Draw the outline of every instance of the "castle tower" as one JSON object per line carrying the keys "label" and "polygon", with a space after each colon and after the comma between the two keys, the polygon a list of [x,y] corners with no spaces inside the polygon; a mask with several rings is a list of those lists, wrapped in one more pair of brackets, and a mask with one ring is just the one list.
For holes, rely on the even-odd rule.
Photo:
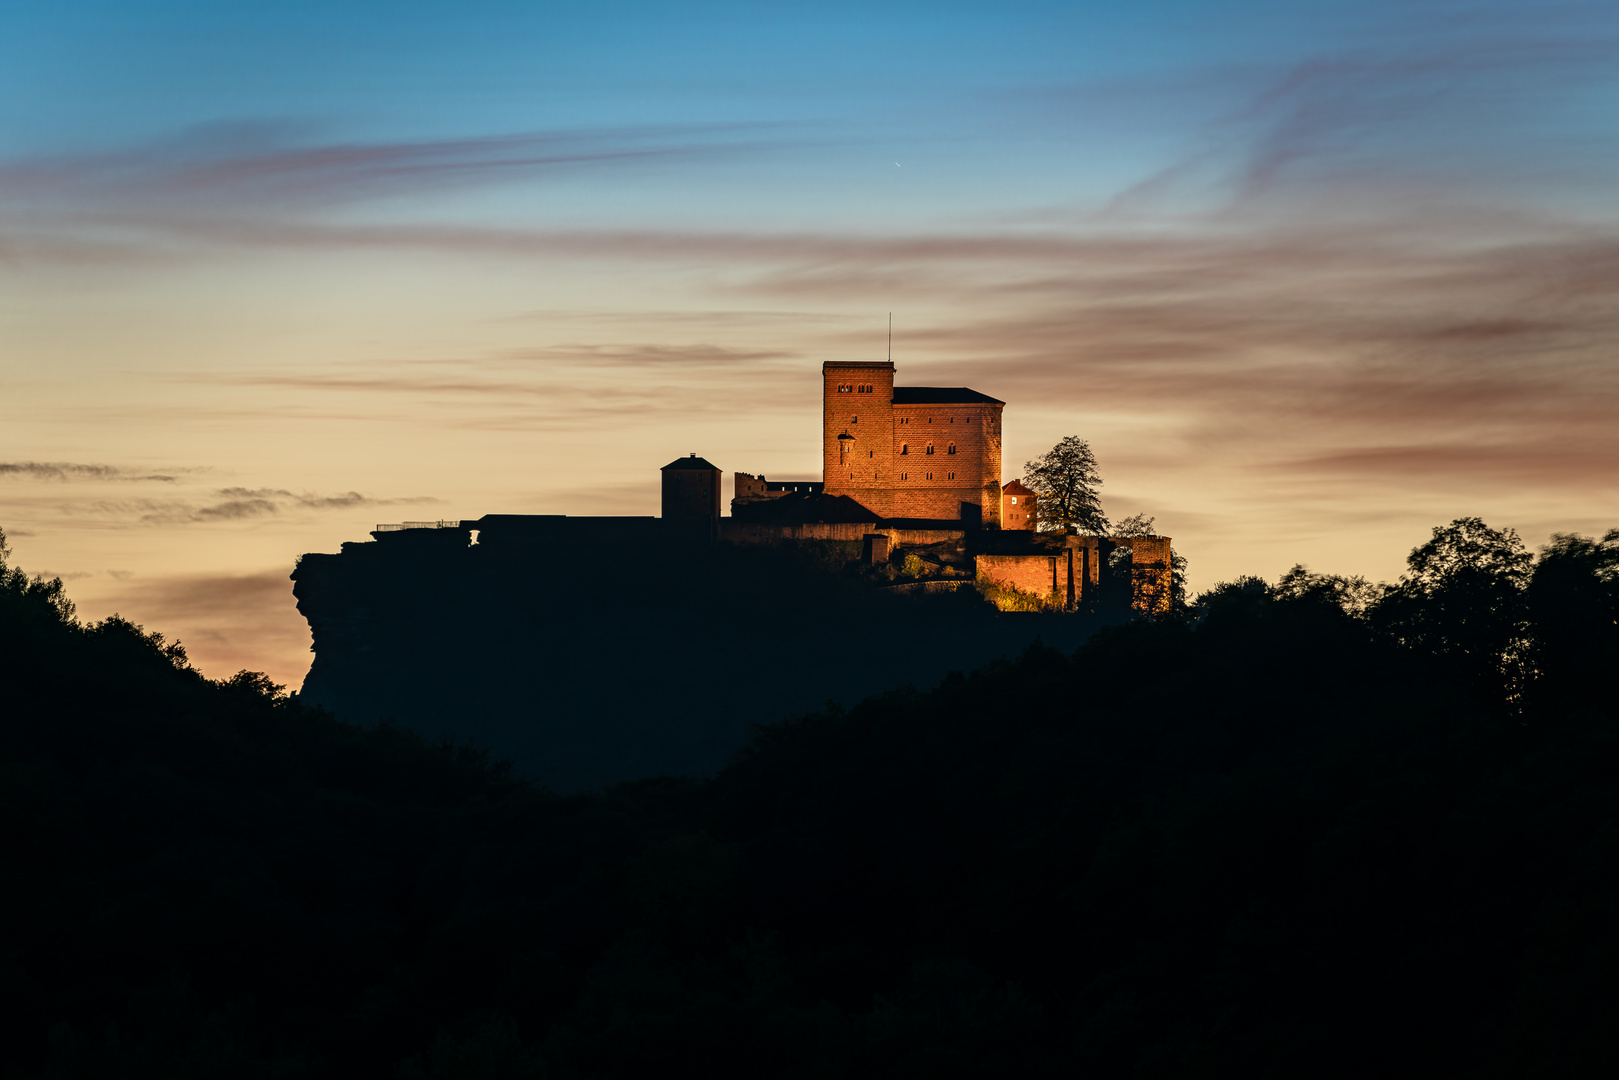
{"label": "castle tower", "polygon": [[688,458],[677,459],[662,468],[662,517],[666,519],[707,520],[717,522],[720,516],[720,490],[721,470],[693,453]]}
{"label": "castle tower", "polygon": [[895,366],[890,362],[827,362],[823,364],[823,477],[825,494],[851,497],[869,510],[884,517],[890,514],[893,494],[894,417],[893,400]]}

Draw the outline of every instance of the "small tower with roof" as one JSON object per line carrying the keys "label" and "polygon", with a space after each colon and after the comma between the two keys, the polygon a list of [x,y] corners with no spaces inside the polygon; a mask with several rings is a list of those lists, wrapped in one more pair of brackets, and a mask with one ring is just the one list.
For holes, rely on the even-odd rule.
{"label": "small tower with roof", "polygon": [[717,523],[720,516],[720,486],[722,471],[693,452],[689,457],[677,459],[662,468],[662,515],[663,519],[705,520]]}

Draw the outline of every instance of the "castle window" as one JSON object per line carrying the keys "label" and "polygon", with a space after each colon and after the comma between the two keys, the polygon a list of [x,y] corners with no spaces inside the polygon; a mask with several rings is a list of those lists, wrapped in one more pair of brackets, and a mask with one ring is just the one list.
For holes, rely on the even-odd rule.
{"label": "castle window", "polygon": [[933,474],[930,472],[926,474],[926,479],[931,480],[933,479]]}
{"label": "castle window", "polygon": [[853,384],[839,384],[836,391],[841,394],[845,393],[849,393],[853,391]]}
{"label": "castle window", "polygon": [[957,450],[956,445],[952,443],[948,445],[946,453],[952,455],[956,454]]}
{"label": "castle window", "polygon": [[928,455],[933,455],[935,452],[935,448],[933,444],[927,444],[925,452]]}
{"label": "castle window", "polygon": [[900,475],[900,480],[904,481],[908,480],[908,474],[902,472]]}
{"label": "castle window", "polygon": [[850,422],[851,424],[858,423],[858,416],[854,416],[856,417],[852,417]]}
{"label": "castle window", "polygon": [[1010,499],[1010,503],[1013,505],[1017,505],[1017,497],[1013,495]]}
{"label": "castle window", "polygon": [[955,479],[955,472],[951,472],[947,474],[947,479],[951,480]]}
{"label": "castle window", "polygon": [[868,458],[874,458],[874,451],[868,451]]}
{"label": "castle window", "polygon": [[901,456],[908,455],[908,444],[902,444],[900,452]]}

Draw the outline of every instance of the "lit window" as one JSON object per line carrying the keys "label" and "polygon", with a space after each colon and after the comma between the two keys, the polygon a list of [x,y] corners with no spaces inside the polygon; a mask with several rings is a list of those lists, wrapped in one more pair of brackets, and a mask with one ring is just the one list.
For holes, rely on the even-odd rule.
{"label": "lit window", "polygon": [[1013,505],[1017,505],[1017,497],[1013,495],[1010,499],[1010,503]]}

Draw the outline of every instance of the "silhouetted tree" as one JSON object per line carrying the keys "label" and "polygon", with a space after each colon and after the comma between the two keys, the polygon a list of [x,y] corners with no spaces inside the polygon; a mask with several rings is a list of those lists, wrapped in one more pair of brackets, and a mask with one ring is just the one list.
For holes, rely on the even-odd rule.
{"label": "silhouetted tree", "polygon": [[1123,538],[1157,535],[1154,528],[1155,518],[1139,513],[1115,522],[1108,526],[1108,535]]}
{"label": "silhouetted tree", "polygon": [[1529,582],[1527,596],[1536,698],[1554,714],[1587,710],[1612,693],[1612,668],[1619,653],[1619,530],[1611,530],[1599,540],[1575,534],[1558,534],[1543,548]]}
{"label": "silhouetted tree", "polygon": [[1049,531],[1063,531],[1070,527],[1099,535],[1107,534],[1108,523],[1100,508],[1099,491],[1102,481],[1094,454],[1086,441],[1075,436],[1067,436],[1045,454],[1026,463],[1023,483],[1039,496],[1039,528]]}
{"label": "silhouetted tree", "polygon": [[1274,594],[1280,599],[1308,601],[1328,604],[1355,618],[1365,618],[1385,594],[1387,587],[1369,582],[1362,576],[1329,575],[1313,573],[1301,564],[1296,564],[1278,580]]}
{"label": "silhouetted tree", "polygon": [[1170,612],[1174,615],[1182,615],[1190,609],[1186,585],[1186,578],[1188,567],[1188,560],[1172,547],[1171,552],[1170,597]]}
{"label": "silhouetted tree", "polygon": [[10,565],[11,550],[2,529],[0,529],[0,599],[4,599],[14,616],[33,616],[66,623],[73,622],[76,610],[75,605],[67,596],[61,578],[47,580],[39,576],[31,578],[21,569]]}
{"label": "silhouetted tree", "polygon": [[1525,590],[1534,560],[1513,529],[1495,530],[1473,516],[1434,529],[1432,539],[1410,552],[1407,573],[1384,596],[1373,611],[1374,622],[1404,646],[1432,658],[1489,695],[1513,696],[1521,687],[1527,655]]}

